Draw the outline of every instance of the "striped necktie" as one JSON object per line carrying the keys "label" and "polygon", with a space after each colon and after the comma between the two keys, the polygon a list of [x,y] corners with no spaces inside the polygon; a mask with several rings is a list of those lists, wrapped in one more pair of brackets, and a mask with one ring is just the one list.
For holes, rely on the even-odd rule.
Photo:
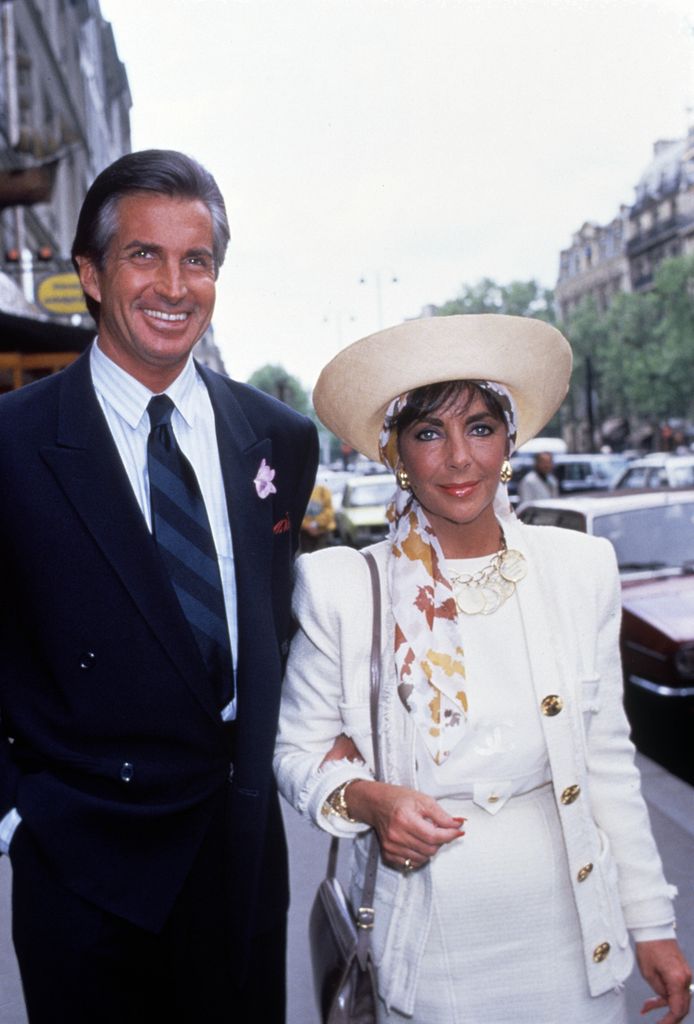
{"label": "striped necktie", "polygon": [[147,447],[147,454],[153,534],[170,577],[179,602],[200,650],[222,708],[233,698],[233,672],[223,592],[216,551],[204,502],[193,468],[178,446],[171,424],[171,417],[175,407],[168,395],[153,396],[147,407],[151,427]]}

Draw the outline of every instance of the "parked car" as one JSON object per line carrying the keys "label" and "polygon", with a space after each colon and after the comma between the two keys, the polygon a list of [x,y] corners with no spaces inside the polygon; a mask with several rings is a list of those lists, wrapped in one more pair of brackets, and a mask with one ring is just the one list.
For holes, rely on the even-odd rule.
{"label": "parked car", "polygon": [[319,467],[315,481],[328,487],[331,493],[333,508],[335,512],[340,508],[344,489],[346,482],[354,476],[351,472],[343,470],[335,470],[325,467]]}
{"label": "parked car", "polygon": [[345,483],[340,510],[336,511],[337,532],[340,542],[358,548],[382,539],[386,536],[388,529],[385,513],[387,506],[397,486],[394,476],[390,473],[359,476],[354,476]]}
{"label": "parked car", "polygon": [[615,478],[623,472],[629,463],[628,457],[617,454],[582,454],[569,453],[554,456],[554,473],[558,481],[560,493],[567,494],[610,488]]}
{"label": "parked car", "polygon": [[[596,490],[608,489],[629,463],[628,457],[620,454],[559,453],[553,454],[554,472],[561,495]],[[511,463],[513,474],[509,487],[509,493],[513,506],[518,503],[518,485],[523,476],[534,467],[534,455],[521,450],[511,456]]]}
{"label": "parked car", "polygon": [[673,455],[665,453],[655,453],[631,461],[613,481],[613,489],[637,488],[694,487],[694,455]]}
{"label": "parked car", "polygon": [[639,749],[694,784],[692,732],[694,725],[694,489],[619,493],[609,492],[537,501],[519,507],[519,518],[529,524],[561,526],[604,537],[613,544],[617,557],[622,585],[623,614],[621,640],[625,687],[625,706],[631,722],[633,738]]}

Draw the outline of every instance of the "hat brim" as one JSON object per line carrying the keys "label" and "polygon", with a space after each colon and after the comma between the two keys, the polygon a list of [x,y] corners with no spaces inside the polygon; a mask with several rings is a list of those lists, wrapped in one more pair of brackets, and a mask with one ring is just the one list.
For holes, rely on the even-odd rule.
{"label": "hat brim", "polygon": [[517,447],[537,434],[556,412],[567,393],[572,365],[571,347],[561,333],[549,323],[532,318],[495,314],[468,314],[411,320],[360,339],[337,354],[322,370],[313,393],[313,404],[322,423],[348,445],[372,459],[379,461],[379,438],[388,404],[397,396],[426,385],[451,380],[485,380],[498,382],[508,389],[516,403],[518,430]]}

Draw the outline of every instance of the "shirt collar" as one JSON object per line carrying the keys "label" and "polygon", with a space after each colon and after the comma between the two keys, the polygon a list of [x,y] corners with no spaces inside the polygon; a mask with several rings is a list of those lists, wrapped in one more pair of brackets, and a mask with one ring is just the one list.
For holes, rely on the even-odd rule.
{"label": "shirt collar", "polygon": [[[90,353],[90,367],[95,390],[131,428],[136,429],[146,414],[148,403],[154,393],[119,366],[100,349],[97,336]],[[195,411],[195,394],[199,381],[192,355],[188,359],[182,371],[164,392],[170,396],[180,414],[188,425],[192,427]]]}

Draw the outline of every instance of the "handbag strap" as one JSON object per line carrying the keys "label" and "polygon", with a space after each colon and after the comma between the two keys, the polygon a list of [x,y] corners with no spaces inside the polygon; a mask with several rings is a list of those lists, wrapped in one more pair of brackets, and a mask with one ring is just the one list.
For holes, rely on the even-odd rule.
{"label": "handbag strap", "polygon": [[[370,709],[375,772],[376,779],[382,778],[381,753],[378,729],[378,706],[381,678],[381,640],[382,634],[381,619],[381,591],[378,567],[372,553],[362,551],[368,566],[371,580],[373,617],[370,659]],[[361,968],[365,970],[369,954],[370,936],[374,921],[373,899],[375,891],[379,854],[378,840],[375,831],[372,831],[360,905],[355,912],[356,921],[358,932],[356,954]],[[332,836],[328,859],[327,878],[335,878],[339,845],[339,836]]]}
{"label": "handbag strap", "polygon": [[369,568],[372,592],[373,621],[372,628],[372,640],[370,660],[370,706],[373,748],[376,780],[383,777],[378,725],[378,705],[380,689],[381,661],[381,591],[378,567],[372,552],[362,552]]}
{"label": "handbag strap", "polygon": [[[381,590],[377,564],[371,552],[362,552],[367,562],[371,578],[373,615],[372,640],[370,662],[370,704],[375,773],[376,779],[382,779],[381,748],[378,727],[378,706],[381,678]],[[356,914],[358,933],[356,952],[358,961],[363,971],[366,967],[369,953],[370,935],[374,922],[374,910],[373,906],[379,855],[379,847],[376,832],[372,830],[361,901]]]}

